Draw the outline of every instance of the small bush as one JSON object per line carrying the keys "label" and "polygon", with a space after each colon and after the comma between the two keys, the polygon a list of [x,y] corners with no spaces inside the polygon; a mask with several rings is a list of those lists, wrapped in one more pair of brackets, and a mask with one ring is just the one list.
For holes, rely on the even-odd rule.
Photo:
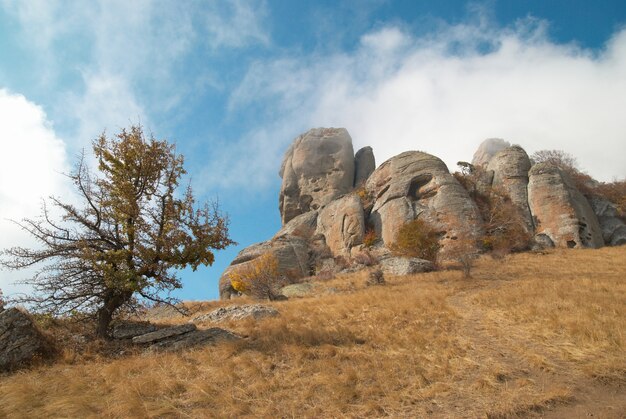
{"label": "small bush", "polygon": [[364,245],[369,248],[373,246],[378,240],[378,237],[375,230],[372,228],[367,228],[364,235],[363,242]]}
{"label": "small bush", "polygon": [[373,269],[368,275],[367,281],[366,282],[366,286],[383,285],[385,284],[385,280],[383,271],[380,269]]}
{"label": "small bush", "polygon": [[278,261],[274,255],[270,253],[266,253],[250,262],[246,265],[235,270],[229,274],[229,279],[233,288],[239,292],[256,298],[273,300],[280,294],[279,290],[286,282],[285,277],[279,273],[278,266]]}
{"label": "small bush", "polygon": [[392,246],[392,250],[396,253],[405,256],[414,257],[432,261],[435,261],[438,252],[440,248],[439,241],[439,235],[423,221],[419,219],[414,219],[401,226],[398,232],[395,243]]}

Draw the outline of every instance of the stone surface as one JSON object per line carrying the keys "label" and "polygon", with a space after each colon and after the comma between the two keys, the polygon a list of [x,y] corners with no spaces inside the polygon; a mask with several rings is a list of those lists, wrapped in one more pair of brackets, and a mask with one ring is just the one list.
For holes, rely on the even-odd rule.
{"label": "stone surface", "polygon": [[274,317],[279,315],[279,311],[272,307],[258,304],[253,305],[247,305],[223,307],[217,309],[211,312],[198,316],[193,319],[194,322],[202,322],[207,321],[218,322],[226,320],[240,320],[246,318],[251,317],[257,320],[268,317]]}
{"label": "stone surface", "polygon": [[375,200],[369,219],[377,234],[388,248],[394,243],[399,229],[406,222],[419,217],[432,228],[440,232],[442,237],[440,241],[442,248],[440,253],[444,258],[450,241],[466,237],[478,237],[482,232],[482,222],[478,209],[468,193],[449,172],[446,165],[437,157],[419,151],[410,151],[391,158],[378,167],[369,178],[366,184],[367,191]]}
{"label": "stone surface", "polygon": [[309,239],[314,235],[317,228],[318,212],[316,211],[309,211],[309,212],[296,216],[283,226],[274,237],[275,238],[286,236],[291,236],[300,237],[304,239]]}
{"label": "stone surface", "polygon": [[363,239],[365,227],[364,213],[360,198],[355,194],[349,194],[330,203],[324,208],[320,212],[317,225],[317,233],[324,235],[326,244],[335,256],[342,255],[349,256],[351,248],[363,243]]}
{"label": "stone surface", "polygon": [[46,357],[53,352],[51,345],[41,332],[37,328],[29,316],[16,308],[11,308],[0,311],[0,371],[9,371],[17,369],[28,364],[36,357]]}
{"label": "stone surface", "polygon": [[499,138],[490,138],[485,140],[481,143],[476,151],[473,156],[471,163],[475,166],[486,166],[494,155],[501,150],[511,146],[509,142]]}
{"label": "stone surface", "polygon": [[157,330],[156,326],[152,324],[143,322],[129,322],[124,322],[114,325],[111,335],[114,339],[129,339],[138,336],[153,332]]}
{"label": "stone surface", "polygon": [[375,159],[373,151],[371,147],[367,146],[358,150],[355,155],[355,171],[354,186],[357,187],[363,185],[371,174],[376,168]]}
{"label": "stone surface", "polygon": [[528,195],[529,205],[535,224],[537,234],[544,234],[552,240],[556,247],[586,247],[597,248],[603,246],[604,242],[601,229],[596,216],[587,200],[576,188],[568,175],[555,166],[548,163],[540,163],[533,166],[529,173]]}
{"label": "stone surface", "polygon": [[201,345],[208,345],[226,341],[233,341],[241,339],[241,337],[227,330],[219,328],[212,328],[204,330],[195,330],[182,334],[174,336],[164,340],[159,341],[151,345],[150,348],[172,351],[179,350]]}
{"label": "stone surface", "polygon": [[352,190],[355,174],[355,160],[351,137],[344,128],[317,128],[312,129],[296,138],[285,154],[279,173],[282,179],[281,189],[279,199],[279,208],[283,225],[298,215],[321,208],[336,198]]}
{"label": "stone surface", "polygon": [[267,253],[271,253],[276,259],[278,263],[278,273],[289,281],[295,280],[309,275],[311,270],[310,251],[307,240],[296,236],[285,235],[268,241],[255,244],[243,249],[231,263],[231,265],[225,270],[220,279],[220,299],[228,299],[236,294],[230,283],[229,274],[247,266],[260,256]]}
{"label": "stone surface", "polygon": [[432,271],[434,267],[433,263],[429,261],[417,258],[401,257],[389,257],[380,261],[381,269],[385,274],[396,275],[408,275],[412,274]]}
{"label": "stone surface", "polygon": [[626,224],[618,216],[618,211],[616,205],[607,200],[599,197],[592,197],[590,201],[591,206],[598,219],[601,228],[604,244],[613,246],[626,244]]}
{"label": "stone surface", "polygon": [[490,160],[487,166],[487,171],[493,172],[492,187],[501,189],[511,200],[519,212],[526,224],[527,231],[532,231],[534,226],[528,203],[527,187],[528,185],[528,173],[531,167],[530,159],[524,149],[519,146],[514,145],[503,149],[497,152]]}
{"label": "stone surface", "polygon": [[156,331],[133,337],[132,342],[136,344],[152,344],[176,336],[185,334],[196,330],[196,325],[188,323],[181,325],[164,328]]}
{"label": "stone surface", "polygon": [[532,250],[543,250],[551,248],[555,248],[554,243],[550,237],[545,234],[540,233],[540,234],[535,235],[532,242],[531,247]]}

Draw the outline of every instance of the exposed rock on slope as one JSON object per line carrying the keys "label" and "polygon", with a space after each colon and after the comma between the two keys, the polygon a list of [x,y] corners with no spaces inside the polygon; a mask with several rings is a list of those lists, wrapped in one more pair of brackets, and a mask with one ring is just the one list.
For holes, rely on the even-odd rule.
{"label": "exposed rock on slope", "polygon": [[353,147],[351,138],[345,128],[315,128],[298,137],[286,152],[281,166],[280,173],[282,183],[279,200],[279,207],[283,225],[298,215],[323,207],[334,199],[352,190],[355,173],[354,168],[355,164]]}
{"label": "exposed rock on slope", "polygon": [[601,229],[596,216],[586,198],[576,189],[568,175],[555,166],[548,163],[539,163],[532,167],[529,173],[528,196],[530,209],[535,219],[536,233],[547,235],[557,247],[590,247],[595,248],[602,247],[604,243]]}
{"label": "exposed rock on slope", "polygon": [[532,218],[528,204],[528,195],[527,191],[528,183],[528,173],[531,167],[531,162],[526,152],[519,146],[514,145],[500,150],[490,159],[486,169],[493,172],[492,186],[500,188],[508,195],[513,203],[517,207],[525,222],[528,230],[532,232],[533,226]]}
{"label": "exposed rock on slope", "polygon": [[608,200],[598,197],[593,197],[590,201],[591,206],[598,219],[605,244],[613,246],[626,244],[626,225],[618,216],[618,211],[615,205]]}
{"label": "exposed rock on slope", "polygon": [[51,344],[48,341],[39,331],[29,316],[16,308],[8,308],[10,309],[0,310],[0,371],[8,371],[16,369],[29,363],[36,357],[45,357],[49,355],[53,352]]}
{"label": "exposed rock on slope", "polygon": [[406,222],[419,217],[434,228],[444,233],[441,242],[444,256],[450,241],[462,237],[479,237],[482,224],[478,210],[468,193],[449,172],[446,165],[437,157],[418,151],[410,151],[391,158],[379,166],[369,178],[365,188],[375,200],[369,219],[386,246],[394,244],[399,228]]}
{"label": "exposed rock on slope", "polygon": [[356,152],[355,157],[355,173],[354,186],[357,187],[365,183],[365,182],[371,174],[376,168],[375,162],[375,158],[371,147],[367,146],[362,148]]}

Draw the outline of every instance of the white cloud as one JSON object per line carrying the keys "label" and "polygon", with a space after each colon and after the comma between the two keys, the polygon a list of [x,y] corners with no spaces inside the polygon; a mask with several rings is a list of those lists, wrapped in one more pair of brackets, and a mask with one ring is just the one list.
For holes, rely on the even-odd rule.
{"label": "white cloud", "polygon": [[[442,27],[438,32],[416,37],[396,27],[389,26],[364,35],[358,48],[353,53],[338,53],[326,56],[308,55],[288,56],[254,65],[231,98],[231,111],[236,112],[247,106],[269,100],[280,116],[266,125],[281,126],[292,135],[273,139],[283,148],[306,126],[344,126],[350,131],[356,146],[372,145],[378,163],[403,151],[417,149],[440,156],[453,171],[458,160],[470,160],[478,144],[485,138],[499,137],[521,145],[530,153],[540,149],[562,149],[576,156],[581,166],[594,176],[603,180],[626,176],[626,119],[623,115],[626,104],[626,30],[616,33],[603,51],[591,52],[570,44],[554,44],[546,35],[546,22],[528,19],[508,28],[499,28],[480,18],[479,22]],[[234,174],[242,184],[253,175],[245,170]]]}
{"label": "white cloud", "polygon": [[[23,96],[0,88],[0,145],[2,149],[0,156],[0,249],[16,246],[24,246],[31,247],[37,245],[30,236],[9,220],[19,221],[26,217],[32,218],[38,215],[41,207],[41,200],[51,195],[60,196],[67,196],[69,192],[67,179],[63,174],[69,172],[64,142],[56,136],[43,110]],[[0,286],[7,295],[21,288],[11,285],[14,280],[22,278],[32,272],[14,272],[0,271]]]}

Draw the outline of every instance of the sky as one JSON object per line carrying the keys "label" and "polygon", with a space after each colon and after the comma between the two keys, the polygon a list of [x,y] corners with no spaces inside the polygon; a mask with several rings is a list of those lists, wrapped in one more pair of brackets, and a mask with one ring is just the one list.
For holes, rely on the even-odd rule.
{"label": "sky", "polygon": [[[77,198],[63,173],[70,172],[81,150],[91,151],[91,141],[104,132],[111,134],[138,122],[156,137],[177,144],[199,201],[218,201],[222,211],[229,216],[231,237],[239,244],[217,253],[214,266],[180,272],[184,287],[173,294],[186,301],[218,298],[218,278],[239,250],[248,245],[271,238],[280,227],[278,196],[281,182],[278,172],[284,151],[295,137],[313,127],[347,127],[356,148],[372,145],[378,164],[406,150],[422,150],[442,158],[453,172],[459,160],[469,161],[482,140],[495,137],[523,146],[529,154],[540,149],[562,149],[577,157],[580,167],[602,182],[626,178],[626,3],[622,0],[537,0],[517,1],[343,0],[325,1],[260,0],[178,1],[116,0],[70,1],[36,0],[0,0],[0,248],[37,245],[11,221],[39,215],[43,197]],[[0,287],[8,296],[29,290],[13,282],[32,275],[32,271],[0,271]]]}

